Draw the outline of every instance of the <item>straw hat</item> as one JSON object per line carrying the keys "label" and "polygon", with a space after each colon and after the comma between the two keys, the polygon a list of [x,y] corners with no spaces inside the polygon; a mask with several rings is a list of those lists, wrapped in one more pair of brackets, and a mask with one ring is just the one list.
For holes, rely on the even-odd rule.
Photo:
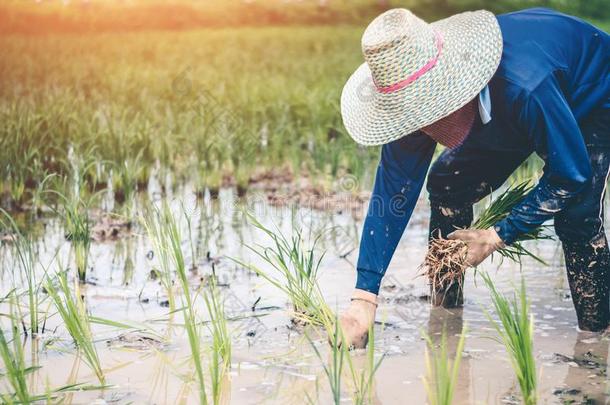
{"label": "straw hat", "polygon": [[429,24],[405,9],[392,9],[377,17],[367,28],[362,37],[362,47],[366,63],[362,64],[345,84],[341,98],[341,111],[345,127],[355,141],[364,145],[378,145],[387,143],[414,132],[433,123],[457,110],[472,100],[486,86],[498,67],[502,52],[502,34],[494,14],[484,10],[463,13]]}

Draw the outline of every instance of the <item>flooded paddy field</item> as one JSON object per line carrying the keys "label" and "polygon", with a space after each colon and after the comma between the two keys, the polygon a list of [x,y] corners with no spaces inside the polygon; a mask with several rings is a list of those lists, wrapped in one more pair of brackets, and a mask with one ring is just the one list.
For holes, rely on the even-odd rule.
{"label": "flooded paddy field", "polygon": [[[293,2],[309,10],[291,9],[307,26],[221,26],[217,28],[116,30],[37,33],[32,25],[0,37],[0,365],[0,403],[131,404],[432,404],[426,389],[428,335],[433,346],[441,346],[445,335],[448,355],[453,358],[465,338],[452,404],[520,404],[521,391],[506,349],[487,315],[495,316],[489,291],[481,277],[468,272],[463,309],[431,308],[428,280],[419,274],[427,249],[428,201],[422,194],[382,286],[374,337],[367,350],[341,351],[328,345],[335,315],[348,307],[355,282],[359,237],[380,149],[360,147],[350,139],[341,122],[339,101],[343,84],[362,59],[359,39],[366,24],[352,2]],[[495,257],[476,270],[490,274],[496,289],[512,298],[524,276],[533,319],[538,404],[596,404],[610,401],[606,375],[609,339],[603,335],[578,332],[559,241],[543,240],[525,245],[549,265],[525,257],[521,265]],[[324,12],[323,3],[354,14],[342,24],[318,26],[308,16],[325,15],[325,24],[334,16]],[[515,183],[539,176],[541,161],[529,160],[514,174]],[[300,305],[309,310],[319,307],[324,322],[308,326],[308,313],[294,303],[299,292]],[[371,1],[357,0],[373,17],[379,10]],[[70,15],[69,2],[64,3],[53,10]],[[104,25],[104,19],[91,12],[85,16]],[[298,267],[308,273],[288,281]],[[277,0],[278,11],[292,2]],[[262,3],[239,1],[239,7]],[[225,0],[215,10],[223,15]]]}
{"label": "flooded paddy field", "polygon": [[[319,271],[318,282],[328,305],[337,312],[347,306],[355,280],[354,263],[357,259],[358,233],[365,204],[349,212],[323,211],[291,205],[272,206],[264,194],[252,193],[240,199],[234,189],[222,189],[217,198],[198,198],[189,185],[168,196],[173,212],[185,214],[179,222],[182,238],[181,244],[188,266],[189,285],[195,292],[215,274],[232,341],[231,365],[222,381],[221,403],[332,403],[332,399],[324,367],[330,359],[324,330],[297,327],[291,322],[289,299],[266,280],[232,260],[237,259],[265,266],[246,246],[269,245],[269,237],[248,222],[243,209],[250,211],[263,223],[287,233],[300,228],[307,237],[324,233],[318,249],[326,252]],[[141,224],[136,221],[129,230],[115,237],[92,242],[86,281],[79,289],[91,317],[114,321],[122,326],[92,323],[92,333],[108,388],[60,395],[65,403],[194,403],[199,400],[188,341],[180,308],[171,313],[165,291],[155,273],[159,257]],[[468,275],[463,309],[430,308],[427,281],[417,273],[426,251],[428,204],[423,196],[382,285],[381,300],[375,331],[375,357],[383,358],[370,391],[370,404],[426,403],[426,392],[421,381],[426,372],[424,331],[436,339],[446,329],[449,350],[455,350],[459,335],[465,327],[465,347],[454,397],[454,404],[519,403],[519,389],[503,345],[492,339],[497,335],[483,312],[492,306],[482,279]],[[549,263],[547,267],[526,258],[521,268],[513,263],[487,262],[478,269],[490,272],[499,291],[512,294],[524,273],[535,324],[535,355],[539,378],[539,404],[600,403],[607,402],[606,365],[609,341],[601,335],[577,332],[559,242],[547,241],[528,246]],[[41,366],[26,376],[31,393],[43,393],[50,388],[76,383],[96,384],[96,378],[73,343],[44,290],[40,292],[45,330],[36,337],[20,335],[28,364]],[[39,236],[34,243],[40,262],[36,272],[54,273],[62,266],[74,270],[70,244],[58,218],[50,215],[37,223]],[[3,297],[13,289],[26,290],[26,281],[20,272],[13,243],[6,238],[1,251]],[[203,323],[201,341],[203,364],[210,362],[210,335],[204,323],[210,318],[200,296],[194,306]],[[346,366],[343,372],[341,398],[346,403],[352,402],[353,379]],[[366,363],[366,351],[351,352],[355,368]],[[140,198],[156,200],[154,193]],[[1,312],[8,312],[6,299]],[[9,386],[3,385],[2,391],[7,394]],[[321,358],[311,347],[319,348]]]}

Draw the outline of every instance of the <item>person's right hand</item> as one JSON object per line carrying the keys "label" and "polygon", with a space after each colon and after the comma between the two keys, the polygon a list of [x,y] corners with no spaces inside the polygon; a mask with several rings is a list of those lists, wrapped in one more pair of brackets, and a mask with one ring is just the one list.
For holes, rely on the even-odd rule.
{"label": "person's right hand", "polygon": [[377,295],[363,290],[356,289],[353,294],[350,306],[339,318],[340,325],[343,335],[343,343],[347,344],[350,348],[365,348],[368,342],[368,335],[369,329],[374,325],[375,316],[377,305]]}

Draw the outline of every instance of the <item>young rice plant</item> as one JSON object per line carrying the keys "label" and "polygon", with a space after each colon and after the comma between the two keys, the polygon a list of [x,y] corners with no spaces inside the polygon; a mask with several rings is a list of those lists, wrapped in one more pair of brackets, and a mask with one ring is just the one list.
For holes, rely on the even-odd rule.
{"label": "young rice plant", "polygon": [[100,384],[105,385],[105,375],[101,365],[100,360],[92,335],[89,315],[84,302],[81,296],[78,282],[74,282],[74,292],[70,288],[66,271],[59,271],[56,278],[57,287],[51,278],[47,278],[45,284],[45,288],[54,303],[57,310],[63,321],[64,325],[70,334],[76,346],[84,355],[85,361],[98,378]]}
{"label": "young rice plant", "polygon": [[268,269],[262,269],[253,264],[247,264],[239,260],[233,259],[243,266],[248,268],[266,280],[289,297],[293,310],[293,323],[298,324],[303,323],[324,326],[328,331],[332,331],[334,323],[334,315],[324,300],[317,281],[319,267],[324,255],[316,256],[316,247],[319,237],[315,239],[309,249],[303,248],[304,242],[302,234],[299,230],[294,230],[294,235],[290,239],[280,232],[276,232],[266,227],[251,214],[247,214],[251,223],[270,237],[273,242],[271,246],[265,247],[260,245],[246,246],[268,265]]}
{"label": "young rice plant", "polygon": [[456,348],[455,357],[450,360],[446,331],[443,331],[439,347],[437,347],[429,335],[424,334],[427,346],[425,354],[426,362],[426,375],[423,379],[429,402],[430,405],[451,405],[458,376],[464,345],[466,330],[465,327],[461,334]]}
{"label": "young rice plant", "polygon": [[499,337],[498,341],[504,345],[508,353],[521,390],[524,404],[533,405],[537,404],[537,373],[533,350],[534,328],[534,322],[531,313],[524,279],[522,278],[518,294],[514,294],[512,302],[504,296],[498,292],[488,274],[484,273],[482,277],[490,292],[495,312],[500,322],[493,319],[490,314],[486,312],[488,318],[498,333]]}

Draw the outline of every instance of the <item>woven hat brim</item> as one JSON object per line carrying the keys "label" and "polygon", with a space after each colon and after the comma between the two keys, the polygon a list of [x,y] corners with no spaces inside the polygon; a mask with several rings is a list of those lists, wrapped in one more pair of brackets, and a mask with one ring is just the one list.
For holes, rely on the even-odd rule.
{"label": "woven hat brim", "polygon": [[461,13],[436,22],[430,25],[443,36],[443,48],[437,63],[433,68],[403,89],[392,93],[379,93],[373,83],[371,72],[367,64],[361,65],[349,79],[344,87],[341,98],[341,111],[345,127],[352,138],[358,143],[364,145],[381,145],[403,137],[433,123],[457,110],[476,97],[492,78],[500,62],[502,51],[502,35],[496,17],[486,10]]}

